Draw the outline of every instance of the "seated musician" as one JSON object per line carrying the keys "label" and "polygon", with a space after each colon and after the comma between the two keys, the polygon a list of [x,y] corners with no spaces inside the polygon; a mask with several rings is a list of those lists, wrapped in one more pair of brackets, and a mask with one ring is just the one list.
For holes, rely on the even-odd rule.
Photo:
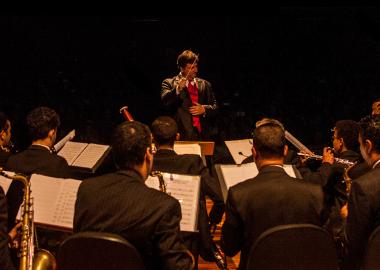
{"label": "seated musician", "polygon": [[241,256],[239,269],[246,269],[247,259],[250,248],[259,235],[266,230],[278,225],[298,223],[307,223],[322,226],[327,218],[325,211],[323,190],[321,186],[305,182],[301,180],[297,181],[286,173],[283,168],[284,160],[288,150],[286,143],[284,128],[275,120],[258,123],[253,133],[253,140],[252,153],[259,172],[257,176],[231,187],[228,192],[226,206],[226,218],[222,228],[222,247],[227,256],[234,256],[241,250]]}
{"label": "seated musician", "polygon": [[209,196],[214,203],[213,209],[210,213],[223,213],[224,209],[224,205],[219,184],[216,179],[211,176],[207,168],[204,164],[200,156],[193,154],[189,154],[177,155],[173,149],[175,140],[179,140],[179,135],[176,122],[171,117],[161,116],[156,119],[152,124],[152,132],[154,141],[157,148],[153,164],[153,169],[160,171],[178,174],[198,175],[201,176],[201,194],[199,204],[199,209],[198,224],[199,234],[187,233],[183,232],[182,235],[187,246],[193,254],[196,259],[200,254],[206,261],[215,261],[223,265],[223,261],[220,261],[221,257],[214,245],[210,233],[210,229],[205,200],[205,196]]}
{"label": "seated musician", "polygon": [[142,256],[146,269],[187,270],[192,267],[192,259],[182,240],[180,233],[181,208],[178,201],[165,193],[147,187],[144,183],[151,171],[153,163],[152,136],[148,126],[136,121],[131,122],[127,121],[117,126],[112,135],[112,152],[118,171],[82,181],[78,190],[74,218],[74,232],[89,231],[97,231],[113,233],[122,236],[135,246]]}

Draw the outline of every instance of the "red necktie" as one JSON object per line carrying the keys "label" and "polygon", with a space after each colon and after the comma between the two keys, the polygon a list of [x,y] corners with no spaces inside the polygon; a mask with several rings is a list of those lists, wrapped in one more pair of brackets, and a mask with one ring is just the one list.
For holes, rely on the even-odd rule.
{"label": "red necktie", "polygon": [[[196,83],[194,83],[194,85],[190,82],[189,81],[187,88],[191,99],[193,104],[198,103],[198,89]],[[201,133],[201,125],[199,116],[192,116],[193,124],[193,126],[197,128],[198,132]]]}

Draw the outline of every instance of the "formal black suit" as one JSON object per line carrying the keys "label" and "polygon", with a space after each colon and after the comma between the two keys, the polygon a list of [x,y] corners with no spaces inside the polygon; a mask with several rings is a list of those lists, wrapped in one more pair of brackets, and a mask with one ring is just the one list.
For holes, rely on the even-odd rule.
{"label": "formal black suit", "polygon": [[222,229],[222,246],[227,256],[233,256],[241,249],[241,256],[239,269],[245,269],[249,250],[254,242],[261,233],[268,229],[278,225],[296,223],[308,223],[322,226],[326,217],[323,212],[324,208],[324,196],[321,186],[303,182],[303,180],[291,178],[281,167],[273,166],[266,166],[261,169],[256,177],[237,184],[229,189],[226,206],[226,219]]}
{"label": "formal black suit", "polygon": [[380,165],[378,164],[375,168],[371,170],[366,174],[352,182],[351,191],[348,203],[348,214],[346,228],[346,232],[348,243],[349,253],[345,261],[343,269],[360,269],[363,256],[367,243],[369,237],[376,227],[380,225]]}
{"label": "formal black suit", "polygon": [[8,238],[7,221],[8,217],[7,212],[6,200],[4,192],[1,186],[0,187],[0,269],[5,270],[14,270],[15,268],[12,263],[9,251],[8,244]]}
{"label": "formal black suit", "polygon": [[179,226],[181,218],[181,210],[179,202],[169,195],[146,186],[138,172],[131,170],[124,170],[84,180],[79,187],[75,208],[74,223],[74,232],[87,231],[99,231],[119,234],[133,244],[140,252],[147,269],[190,269],[191,261],[190,257],[184,253],[186,249],[181,240]]}
{"label": "formal black suit", "polygon": [[204,164],[199,155],[191,154],[177,155],[174,150],[161,149],[154,155],[153,169],[169,173],[180,174],[197,175],[201,176],[201,190],[199,204],[198,227],[200,236],[188,233],[183,233],[186,245],[190,249],[196,258],[199,253],[205,260],[211,261],[214,259],[212,255],[212,245],[208,218],[206,206],[205,195],[209,196],[214,201],[214,213],[223,213],[224,209],[224,204],[221,191],[220,186],[216,179],[211,176],[207,168]]}
{"label": "formal black suit", "polygon": [[7,151],[0,147],[0,167],[3,168],[4,168],[5,165],[8,159],[12,154],[12,152],[11,151]]}
{"label": "formal black suit", "polygon": [[162,82],[161,93],[161,98],[163,105],[173,110],[178,127],[179,132],[181,135],[183,140],[210,140],[210,131],[211,120],[215,114],[217,107],[216,100],[210,83],[204,79],[196,78],[196,81],[198,89],[198,103],[205,106],[206,112],[203,116],[200,116],[200,120],[202,129],[200,136],[193,127],[192,116],[189,111],[189,107],[193,105],[189,94],[186,88],[181,91],[178,96],[176,92],[176,88],[182,76],[178,75],[174,77],[166,79]]}
{"label": "formal black suit", "polygon": [[[37,145],[32,145],[24,151],[9,157],[5,166],[6,170],[23,174],[29,176],[35,173],[53,177],[64,178],[70,178],[70,170],[67,161],[62,157],[52,153],[45,147]],[[19,182],[13,181],[7,193],[9,221],[9,227],[13,227],[16,216],[23,199],[23,185]]]}

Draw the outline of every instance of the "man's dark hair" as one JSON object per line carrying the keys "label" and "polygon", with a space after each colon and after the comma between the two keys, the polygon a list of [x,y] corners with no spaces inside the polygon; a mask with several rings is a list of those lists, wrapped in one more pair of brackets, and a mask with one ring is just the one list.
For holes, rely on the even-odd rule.
{"label": "man's dark hair", "polygon": [[150,131],[149,127],[137,121],[126,121],[121,124],[117,126],[113,132],[111,140],[112,144],[112,148],[115,164],[121,169],[125,169],[133,167],[133,166],[142,164],[144,161],[144,157],[146,153],[146,149],[151,147],[152,140]]}
{"label": "man's dark hair", "polygon": [[363,143],[367,140],[371,141],[376,152],[380,153],[380,116],[366,116],[359,121],[359,132]]}
{"label": "man's dark hair", "polygon": [[159,117],[153,121],[152,126],[152,132],[154,140],[158,145],[168,145],[173,146],[175,141],[177,132],[178,132],[178,128],[176,123],[173,118],[166,116],[161,116]]}
{"label": "man's dark hair", "polygon": [[33,141],[46,138],[50,130],[58,128],[60,124],[60,120],[59,116],[56,111],[48,107],[37,107],[30,112],[27,117],[27,124],[31,140]]}
{"label": "man's dark hair", "polygon": [[3,131],[7,131],[9,127],[9,122],[8,124],[9,119],[8,117],[5,113],[1,112],[0,113],[0,132]]}
{"label": "man's dark hair", "polygon": [[194,62],[197,63],[199,62],[199,58],[195,53],[190,50],[185,50],[178,56],[177,60],[177,64],[178,68],[182,68],[186,67],[187,64],[193,64]]}
{"label": "man's dark hair", "polygon": [[359,147],[358,139],[359,127],[358,123],[356,121],[350,120],[341,120],[336,122],[335,127],[336,132],[337,130],[337,137],[343,139],[345,145],[348,150],[358,151]]}
{"label": "man's dark hair", "polygon": [[262,158],[266,159],[275,158],[279,158],[284,157],[284,148],[286,140],[285,139],[285,133],[282,124],[276,120],[272,119],[274,121],[267,121],[271,119],[266,119],[264,123],[258,124],[253,132],[253,145],[255,149],[260,155]]}

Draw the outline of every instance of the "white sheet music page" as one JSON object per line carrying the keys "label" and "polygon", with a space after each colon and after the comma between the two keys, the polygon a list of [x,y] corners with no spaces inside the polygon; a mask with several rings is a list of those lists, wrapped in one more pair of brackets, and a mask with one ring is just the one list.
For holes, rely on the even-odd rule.
{"label": "white sheet music page", "polygon": [[[0,175],[0,185],[3,189],[5,194],[6,194],[12,182],[12,180],[4,176]],[[13,176],[15,173],[14,172],[4,171],[3,172],[10,176]]]}
{"label": "white sheet music page", "polygon": [[86,143],[78,142],[74,142],[68,141],[58,153],[58,155],[64,157],[67,161],[69,165],[73,165],[74,162],[77,158],[84,150],[88,144]]}
{"label": "white sheet music page", "polygon": [[[252,140],[250,139],[243,139],[241,140],[235,140],[225,141],[225,143],[234,160],[236,164],[241,164],[244,159],[252,155],[252,143],[251,145]],[[240,152],[241,154],[238,153]]]}
{"label": "white sheet music page", "polygon": [[[180,223],[180,227],[181,231],[188,231],[193,232],[197,231],[198,204],[199,204],[200,181],[200,177],[198,176],[183,175],[166,173],[162,173],[166,184],[167,193],[175,198],[179,201],[181,206],[182,218]],[[157,177],[152,177],[150,176],[145,183],[148,186],[159,190],[159,182]]]}
{"label": "white sheet music page", "polygon": [[75,129],[71,131],[67,134],[67,135],[54,145],[54,148],[56,152],[60,151],[63,146],[70,140],[72,140],[75,136]]}
{"label": "white sheet music page", "polygon": [[109,145],[105,145],[97,144],[90,143],[73,163],[72,165],[75,166],[86,168],[93,168],[96,164],[98,161],[110,147]]}
{"label": "white sheet music page", "polygon": [[[221,169],[223,176],[227,189],[227,190],[232,186],[244,181],[245,180],[255,177],[258,173],[258,170],[256,165],[253,161],[252,163],[248,163],[240,165],[221,165]],[[286,173],[290,176],[294,178],[296,178],[296,176],[293,168],[292,165],[288,165],[284,164],[283,167]]]}
{"label": "white sheet music page", "polygon": [[198,144],[176,144],[175,142],[174,147],[174,151],[178,154],[195,154],[201,156],[201,146]]}
{"label": "white sheet music page", "polygon": [[76,198],[78,189],[81,182],[80,180],[55,178],[36,174],[33,174],[31,178],[31,197],[33,198],[34,208],[34,222],[42,224],[56,226],[68,229],[73,229],[73,222]]}

